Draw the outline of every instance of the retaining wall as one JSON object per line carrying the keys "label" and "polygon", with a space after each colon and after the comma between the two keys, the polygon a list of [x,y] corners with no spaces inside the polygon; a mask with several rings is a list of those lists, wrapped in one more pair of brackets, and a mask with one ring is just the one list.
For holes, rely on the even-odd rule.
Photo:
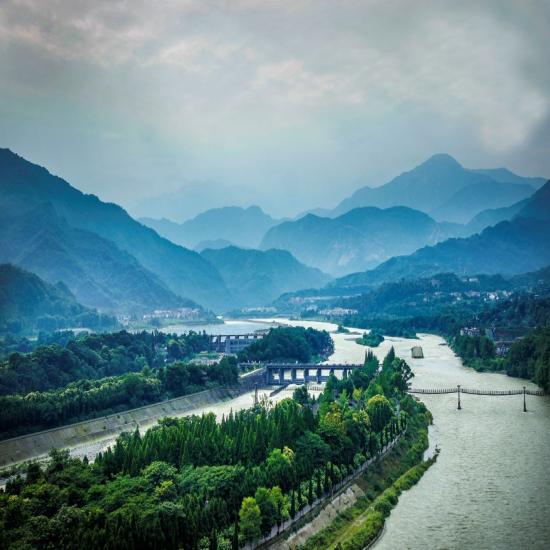
{"label": "retaining wall", "polygon": [[73,424],[0,441],[0,469],[16,463],[44,456],[53,448],[68,448],[83,444],[113,437],[124,431],[133,431],[137,427],[142,427],[149,425],[166,416],[180,416],[186,412],[218,402],[233,398],[241,394],[245,388],[216,388],[154,404],[144,406],[126,411]]}

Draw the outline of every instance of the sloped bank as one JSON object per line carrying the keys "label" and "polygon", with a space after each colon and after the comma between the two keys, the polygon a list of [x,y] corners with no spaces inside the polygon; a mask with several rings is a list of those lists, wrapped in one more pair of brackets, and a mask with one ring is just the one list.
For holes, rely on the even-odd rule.
{"label": "sloped bank", "polygon": [[132,431],[137,427],[142,429],[153,424],[159,419],[166,416],[180,416],[189,411],[223,401],[235,398],[244,392],[240,389],[216,388],[185,396],[94,419],[5,440],[0,441],[0,467],[4,468],[25,461],[44,456],[53,448],[71,448],[79,445],[92,444],[113,439],[123,431]]}
{"label": "sloped bank", "polygon": [[360,550],[372,544],[382,533],[385,519],[397,502],[400,493],[414,485],[437,458],[437,453],[427,460],[422,459],[428,447],[428,426],[431,422],[431,413],[426,410],[412,418],[405,435],[385,458],[377,462],[355,481],[347,498],[335,498],[320,510],[316,516],[287,535],[286,540],[279,540],[269,547],[275,549],[285,549],[324,550],[329,549]]}

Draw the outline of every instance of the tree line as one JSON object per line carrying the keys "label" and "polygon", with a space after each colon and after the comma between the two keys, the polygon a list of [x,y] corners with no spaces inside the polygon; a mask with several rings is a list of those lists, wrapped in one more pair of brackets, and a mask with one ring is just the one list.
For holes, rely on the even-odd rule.
{"label": "tree line", "polygon": [[250,345],[239,353],[239,360],[243,362],[258,362],[273,361],[282,362],[286,361],[308,363],[315,362],[325,358],[332,354],[334,350],[334,345],[332,339],[327,331],[300,327],[279,327],[271,330],[266,336]]}
{"label": "tree line", "polygon": [[236,358],[228,356],[222,358],[218,363],[210,365],[177,362],[153,370],[146,366],[139,372],[132,372],[100,379],[88,379],[75,381],[62,388],[43,392],[31,392],[27,394],[0,396],[0,439],[17,436],[26,433],[54,427],[83,420],[115,413],[144,405],[155,403],[169,398],[182,396],[222,385],[237,385],[239,373]]}
{"label": "tree line", "polygon": [[155,332],[142,332],[134,334],[124,331],[110,333],[93,333],[70,338],[65,332],[65,338],[36,347],[28,353],[14,352],[0,362],[0,395],[15,394],[24,394],[37,391],[46,391],[62,387],[76,380],[91,380],[120,375],[130,372],[140,372],[144,367],[157,368],[168,362],[190,358],[197,352],[208,350],[210,339],[205,333],[190,333],[179,336]]}

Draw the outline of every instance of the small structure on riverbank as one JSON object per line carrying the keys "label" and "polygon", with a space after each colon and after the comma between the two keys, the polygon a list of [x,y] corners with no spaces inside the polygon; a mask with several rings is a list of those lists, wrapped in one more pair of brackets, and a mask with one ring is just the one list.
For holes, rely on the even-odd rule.
{"label": "small structure on riverbank", "polygon": [[411,355],[413,359],[420,359],[424,358],[423,350],[421,346],[415,346],[411,348]]}

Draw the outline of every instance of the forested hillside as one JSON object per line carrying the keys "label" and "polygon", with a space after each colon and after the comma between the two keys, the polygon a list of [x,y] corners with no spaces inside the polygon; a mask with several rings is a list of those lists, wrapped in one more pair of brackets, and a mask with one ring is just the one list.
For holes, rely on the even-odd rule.
{"label": "forested hillside", "polygon": [[0,268],[0,333],[7,332],[15,334],[39,331],[53,331],[69,327],[83,327],[100,330],[114,327],[118,323],[114,317],[101,314],[78,303],[73,295],[63,283],[51,285],[42,280],[36,275],[9,264],[2,264]]}
{"label": "forested hillside", "polygon": [[334,344],[328,332],[311,328],[293,327],[280,327],[270,330],[265,337],[255,342],[239,353],[239,360],[245,362],[283,362],[287,361],[304,363],[313,362],[329,357],[334,352]]}
{"label": "forested hillside", "polygon": [[135,334],[124,331],[114,333],[86,334],[70,340],[63,346],[56,344],[39,347],[30,353],[12,353],[0,363],[0,395],[50,390],[63,386],[73,381],[95,379],[132,372],[137,372],[145,368],[158,368],[164,365],[166,359],[171,361],[191,358],[196,352],[208,350],[210,338],[204,334],[191,333],[179,336],[166,334],[161,332],[143,332]]}

